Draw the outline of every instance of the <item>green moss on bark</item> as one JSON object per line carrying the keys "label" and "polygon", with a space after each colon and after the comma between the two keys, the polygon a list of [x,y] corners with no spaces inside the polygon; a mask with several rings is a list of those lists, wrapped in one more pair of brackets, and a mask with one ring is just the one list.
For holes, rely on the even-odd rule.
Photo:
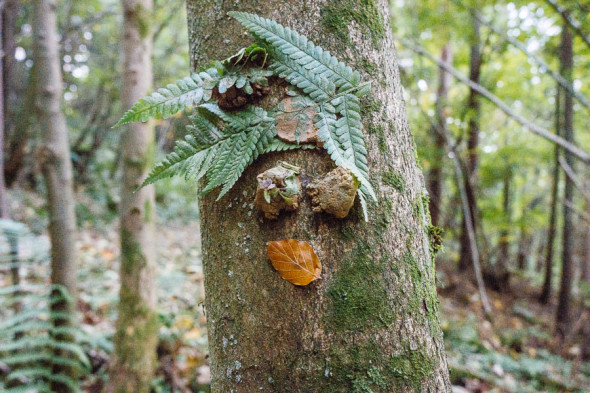
{"label": "green moss on bark", "polygon": [[434,370],[437,362],[421,348],[412,349],[410,344],[404,342],[404,350],[398,355],[385,354],[374,338],[365,343],[352,345],[348,343],[332,348],[323,371],[324,387],[318,391],[329,393],[339,392],[354,393],[365,393],[388,392],[396,391],[403,387],[408,387],[420,392],[421,385]]}
{"label": "green moss on bark", "polygon": [[432,357],[420,349],[412,350],[408,347],[403,354],[397,355],[392,357],[387,368],[388,375],[392,378],[396,387],[406,386],[419,391],[423,381],[431,374],[434,369],[436,364]]}
{"label": "green moss on bark", "polygon": [[327,294],[331,300],[327,317],[332,327],[337,331],[350,330],[360,330],[368,326],[382,325],[387,326],[395,320],[395,316],[388,302],[386,287],[383,276],[383,266],[374,259],[372,251],[365,245],[361,243],[349,259],[343,262],[342,268],[334,274],[327,290]]}
{"label": "green moss on bark", "polygon": [[425,315],[425,323],[433,336],[438,337],[439,328],[438,311],[438,303],[436,287],[433,281],[426,277],[426,273],[420,267],[417,261],[408,249],[403,258],[405,268],[411,279],[413,285],[415,289],[408,301],[408,312]]}
{"label": "green moss on bark", "polygon": [[341,0],[327,3],[321,11],[321,22],[325,29],[333,34],[346,43],[350,42],[348,26],[354,21],[361,27],[363,34],[371,34],[371,39],[376,48],[380,48],[385,35],[385,27],[382,15],[375,1],[376,0]]}
{"label": "green moss on bark", "polygon": [[402,176],[392,168],[388,171],[383,173],[382,178],[383,183],[393,187],[401,193],[405,192],[405,182]]}

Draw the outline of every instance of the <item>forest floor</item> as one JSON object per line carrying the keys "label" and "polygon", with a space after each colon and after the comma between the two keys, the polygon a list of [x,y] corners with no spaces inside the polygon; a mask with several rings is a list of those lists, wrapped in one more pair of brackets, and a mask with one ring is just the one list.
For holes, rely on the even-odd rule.
{"label": "forest floor", "polygon": [[[437,265],[441,324],[444,334],[454,393],[515,392],[590,392],[590,363],[581,360],[585,338],[578,332],[562,342],[557,341],[553,333],[554,305],[543,306],[536,299],[538,290],[526,277],[515,277],[512,288],[504,294],[487,290],[494,309],[492,322],[482,312],[477,290],[468,273],[458,274],[455,264],[444,260]],[[157,276],[158,305],[162,326],[159,332],[160,342],[158,350],[159,366],[153,390],[157,393],[180,392],[208,392],[209,372],[206,356],[207,352],[206,322],[202,303],[204,298],[199,225],[197,220],[176,220],[166,219],[159,223],[156,237],[158,257]],[[107,374],[108,354],[112,347],[110,340],[113,334],[117,311],[119,250],[118,231],[114,220],[111,224],[84,222],[77,238],[80,251],[79,282],[80,293],[78,307],[82,317],[82,328],[101,345],[87,351],[94,368],[84,384],[85,392],[100,392]],[[19,208],[14,218],[34,228],[44,228],[43,223],[38,220],[41,207],[35,200],[24,200],[14,201]],[[577,314],[574,330],[589,317],[587,312]],[[39,244],[49,244],[46,235],[39,236]]]}

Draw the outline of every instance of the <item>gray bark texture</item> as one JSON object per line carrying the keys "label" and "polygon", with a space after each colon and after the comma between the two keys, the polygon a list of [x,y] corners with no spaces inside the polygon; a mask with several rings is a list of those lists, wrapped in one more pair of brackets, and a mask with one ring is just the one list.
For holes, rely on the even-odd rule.
{"label": "gray bark texture", "polygon": [[[371,179],[379,198],[379,203],[370,203],[370,222],[364,222],[358,200],[347,218],[341,219],[312,212],[309,198],[304,195],[299,211],[283,214],[275,221],[263,220],[253,206],[257,175],[283,160],[301,167],[303,184],[332,170],[334,165],[324,150],[275,153],[260,157],[249,167],[231,191],[218,202],[214,192],[200,201],[207,315],[213,392],[449,392],[450,388],[443,340],[439,324],[433,260],[428,239],[430,222],[423,177],[416,163],[416,151],[407,122],[394,46],[389,24],[388,1],[222,1],[187,0],[192,70],[216,60],[225,58],[254,41],[241,26],[226,14],[232,10],[254,12],[295,29],[361,72],[366,80],[372,80],[372,91],[362,106]],[[310,243],[323,264],[322,278],[303,288],[282,280],[267,257],[267,242],[291,238]]]}
{"label": "gray bark texture", "polygon": [[43,139],[43,148],[39,153],[48,193],[48,205],[50,216],[50,227],[52,267],[52,283],[64,285],[73,297],[76,292],[76,262],[77,258],[75,246],[76,218],[75,220],[72,172],[67,129],[65,118],[61,110],[62,81],[57,32],[56,5],[55,0],[35,0],[35,33],[35,58],[38,88],[36,102],[37,115],[40,123],[40,129],[44,130]]}
{"label": "gray bark texture", "polygon": [[[66,288],[72,300],[53,303],[51,307],[53,311],[69,314],[70,318],[61,318],[54,320],[54,324],[60,326],[73,324],[75,320],[77,251],[75,245],[76,224],[72,166],[70,156],[67,124],[61,109],[62,87],[62,80],[58,41],[56,0],[35,0],[34,5],[34,57],[37,76],[36,109],[40,127],[43,132],[43,146],[39,153],[39,159],[46,183],[50,221],[49,232],[51,243],[51,282]],[[71,390],[55,380],[52,384],[52,391],[67,392]],[[55,365],[53,372],[58,373],[68,373],[67,367]],[[72,337],[58,337],[62,340],[68,340]],[[68,356],[64,351],[61,356]]]}
{"label": "gray bark texture", "polygon": [[[121,257],[120,278],[121,282],[119,312],[115,337],[115,354],[111,369],[111,384],[109,391],[117,393],[148,393],[156,365],[157,330],[156,295],[154,276],[155,263],[154,230],[153,224],[155,203],[153,185],[137,190],[153,165],[155,140],[153,125],[149,123],[133,123],[126,129],[121,141],[122,147],[122,180],[120,214]],[[152,86],[152,76],[151,55],[152,39],[150,25],[152,0],[123,0],[124,25],[123,38],[123,51],[124,55],[122,101],[125,108],[129,108],[136,102],[150,93]]]}

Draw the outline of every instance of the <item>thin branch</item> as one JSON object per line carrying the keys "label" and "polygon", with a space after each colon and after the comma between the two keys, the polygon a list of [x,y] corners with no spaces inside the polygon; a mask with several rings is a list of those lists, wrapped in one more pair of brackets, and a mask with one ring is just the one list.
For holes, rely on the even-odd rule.
{"label": "thin branch", "polygon": [[[590,111],[590,102],[583,94],[576,92],[572,84],[563,77],[560,73],[553,71],[547,63],[538,56],[528,50],[524,44],[517,40],[510,37],[504,32],[497,28],[489,21],[484,19],[479,12],[473,11],[472,13],[474,18],[500,36],[506,41],[524,53],[524,54],[546,70],[551,77],[581,103],[584,108]],[[453,0],[453,2],[461,7],[466,8],[459,0]]]}
{"label": "thin branch", "polygon": [[466,84],[493,103],[507,115],[532,132],[560,146],[571,153],[586,164],[590,165],[590,155],[574,145],[560,137],[552,133],[548,130],[533,123],[521,116],[517,114],[504,102],[484,87],[470,80],[453,67],[446,63],[441,62],[420,46],[402,38],[398,38],[401,43],[413,51],[427,58],[438,65],[443,68],[457,79]]}
{"label": "thin branch", "polygon": [[480,264],[480,259],[471,213],[468,202],[467,194],[463,180],[464,176],[463,170],[457,154],[456,144],[452,140],[447,130],[443,129],[437,124],[431,120],[427,115],[427,118],[436,132],[443,137],[450,157],[452,159],[461,201],[469,242],[472,262],[474,269],[477,284],[483,309],[488,319],[492,319],[492,310],[487,296]]}
{"label": "thin branch", "polygon": [[568,200],[562,198],[561,202],[565,207],[569,209],[574,213],[579,216],[582,220],[590,224],[590,214],[584,213],[586,212],[581,211],[575,207],[574,203]]}
{"label": "thin branch", "polygon": [[590,39],[582,30],[581,26],[569,15],[569,11],[563,8],[553,0],[545,0],[555,11],[559,13],[564,20],[574,31],[586,44],[590,48]]}
{"label": "thin branch", "polygon": [[560,165],[568,177],[579,191],[584,198],[589,205],[590,203],[590,194],[585,188],[581,180],[578,178],[573,169],[561,155],[558,159]]}

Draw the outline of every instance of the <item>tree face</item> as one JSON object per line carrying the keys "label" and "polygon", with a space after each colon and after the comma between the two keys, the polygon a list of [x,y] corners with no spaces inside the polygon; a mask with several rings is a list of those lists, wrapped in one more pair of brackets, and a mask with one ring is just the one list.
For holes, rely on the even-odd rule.
{"label": "tree face", "polygon": [[[365,222],[358,200],[345,218],[339,219],[325,213],[313,213],[311,197],[303,194],[299,210],[281,214],[277,220],[263,220],[254,208],[257,175],[276,166],[277,161],[284,161],[300,168],[303,185],[324,176],[335,167],[329,155],[318,149],[273,153],[260,157],[245,170],[242,176],[219,202],[210,194],[201,200],[206,300],[214,391],[316,391],[327,392],[376,391],[449,391],[449,384],[438,318],[434,273],[427,235],[430,223],[422,178],[415,161],[415,150],[406,120],[392,39],[389,30],[386,2],[370,3],[370,8],[352,1],[336,5],[323,1],[262,3],[245,1],[237,11],[254,11],[296,30],[361,72],[361,78],[372,81],[371,92],[359,102],[363,130],[366,140],[368,176],[379,203],[369,202],[369,222]],[[242,28],[225,14],[236,9],[217,2],[203,6],[202,2],[188,1],[189,33],[193,67],[226,57],[250,43]],[[322,262],[322,276],[305,287],[297,287],[284,280],[273,270],[267,256],[267,242],[282,239],[295,239],[309,243]],[[271,91],[269,96],[279,101],[281,92]]]}

